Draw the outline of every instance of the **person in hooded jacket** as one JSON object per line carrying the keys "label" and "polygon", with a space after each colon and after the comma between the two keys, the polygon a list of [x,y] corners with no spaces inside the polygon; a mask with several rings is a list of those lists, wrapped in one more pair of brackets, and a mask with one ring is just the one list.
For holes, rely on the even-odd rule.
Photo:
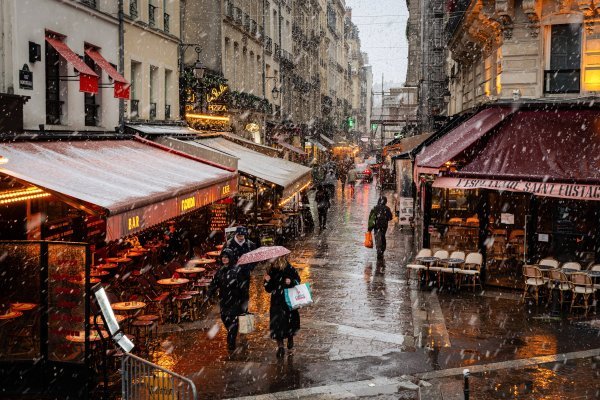
{"label": "person in hooded jacket", "polygon": [[369,225],[368,230],[372,231],[373,229],[375,246],[377,253],[377,258],[382,260],[386,247],[386,233],[388,228],[388,224],[393,218],[392,212],[387,205],[387,199],[385,196],[381,196],[378,201],[378,204],[371,210],[369,218]]}
{"label": "person in hooded jacket", "polygon": [[[256,245],[248,239],[248,229],[243,226],[237,226],[234,237],[226,243],[225,249],[229,249],[233,252],[233,257],[236,261],[243,255],[257,248]],[[240,267],[243,273],[244,280],[243,285],[244,301],[242,305],[242,309],[244,313],[248,312],[249,295],[250,285],[250,273],[254,270],[256,263],[241,265]]]}
{"label": "person in hooded jacket", "polygon": [[292,350],[294,345],[293,338],[300,328],[300,316],[298,310],[291,310],[287,304],[285,298],[285,289],[294,287],[299,284],[301,280],[298,273],[284,257],[280,257],[275,261],[273,265],[264,276],[264,287],[267,292],[271,294],[270,311],[270,334],[271,338],[277,341],[278,348],[276,354],[279,359],[285,354],[284,345],[284,339],[287,339],[287,346],[288,350]]}
{"label": "person in hooded jacket", "polygon": [[233,251],[229,249],[223,249],[220,256],[222,266],[217,273],[211,283],[206,297],[212,297],[218,288],[220,300],[220,313],[222,321],[227,330],[227,342],[229,350],[235,350],[239,324],[238,317],[245,312],[244,307],[245,296],[244,289],[244,282],[249,280],[249,273],[237,266]]}

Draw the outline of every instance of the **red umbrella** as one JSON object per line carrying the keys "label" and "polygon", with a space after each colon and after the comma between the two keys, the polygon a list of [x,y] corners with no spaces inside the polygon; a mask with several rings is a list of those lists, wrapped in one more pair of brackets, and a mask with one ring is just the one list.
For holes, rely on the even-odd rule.
{"label": "red umbrella", "polygon": [[291,253],[290,250],[282,246],[264,246],[249,252],[241,256],[237,264],[240,265],[254,263],[268,260],[274,258],[286,255]]}

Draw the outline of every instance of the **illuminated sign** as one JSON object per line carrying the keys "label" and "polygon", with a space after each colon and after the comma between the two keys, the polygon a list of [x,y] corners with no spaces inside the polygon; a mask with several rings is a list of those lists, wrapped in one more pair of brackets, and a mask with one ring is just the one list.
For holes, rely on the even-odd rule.
{"label": "illuminated sign", "polygon": [[221,193],[223,196],[228,195],[231,191],[230,185],[226,185],[222,187]]}
{"label": "illuminated sign", "polygon": [[208,103],[211,103],[219,99],[229,88],[227,85],[220,85],[217,87],[215,87],[210,90],[206,95],[206,99]]}
{"label": "illuminated sign", "polygon": [[133,216],[128,218],[128,230],[130,231],[132,230],[140,227],[140,217],[137,215]]}
{"label": "illuminated sign", "polygon": [[217,112],[227,112],[228,110],[228,109],[227,105],[223,104],[209,104],[208,107],[208,111]]}
{"label": "illuminated sign", "polygon": [[251,133],[256,133],[260,132],[260,127],[258,124],[254,123],[250,123],[245,126],[245,130]]}
{"label": "illuminated sign", "polygon": [[183,212],[196,208],[196,198],[194,197],[190,197],[182,200],[181,201],[181,211]]}

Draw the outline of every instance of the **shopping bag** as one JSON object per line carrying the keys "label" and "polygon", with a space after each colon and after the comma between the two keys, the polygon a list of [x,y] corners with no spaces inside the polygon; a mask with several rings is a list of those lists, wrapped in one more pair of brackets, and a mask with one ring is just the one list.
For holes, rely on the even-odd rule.
{"label": "shopping bag", "polygon": [[312,296],[311,288],[309,283],[305,283],[303,284],[299,284],[292,288],[288,288],[284,290],[286,303],[291,310],[294,310],[303,307],[311,305],[313,303]]}
{"label": "shopping bag", "polygon": [[364,246],[368,248],[373,248],[373,237],[371,232],[369,231],[365,233],[365,235]]}
{"label": "shopping bag", "polygon": [[250,313],[246,313],[239,316],[238,319],[239,329],[239,333],[244,334],[248,334],[253,332],[255,328],[255,318],[254,314]]}

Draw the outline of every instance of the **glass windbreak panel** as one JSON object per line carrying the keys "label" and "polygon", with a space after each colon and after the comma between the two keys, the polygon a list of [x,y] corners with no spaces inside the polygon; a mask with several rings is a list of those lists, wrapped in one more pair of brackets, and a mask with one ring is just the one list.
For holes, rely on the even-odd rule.
{"label": "glass windbreak panel", "polygon": [[12,243],[0,243],[0,270],[2,274],[0,281],[0,361],[11,360],[31,360],[40,358],[40,269],[40,243]]}
{"label": "glass windbreak panel", "polygon": [[48,295],[49,315],[48,348],[49,360],[53,361],[83,363],[85,358],[85,312],[86,306],[85,285],[86,249],[84,245],[48,243]]}
{"label": "glass windbreak panel", "polygon": [[478,240],[479,220],[477,214],[477,209],[479,202],[479,190],[444,189],[432,188],[432,202],[430,235],[431,247],[436,248],[459,248],[462,250],[477,250]]}

